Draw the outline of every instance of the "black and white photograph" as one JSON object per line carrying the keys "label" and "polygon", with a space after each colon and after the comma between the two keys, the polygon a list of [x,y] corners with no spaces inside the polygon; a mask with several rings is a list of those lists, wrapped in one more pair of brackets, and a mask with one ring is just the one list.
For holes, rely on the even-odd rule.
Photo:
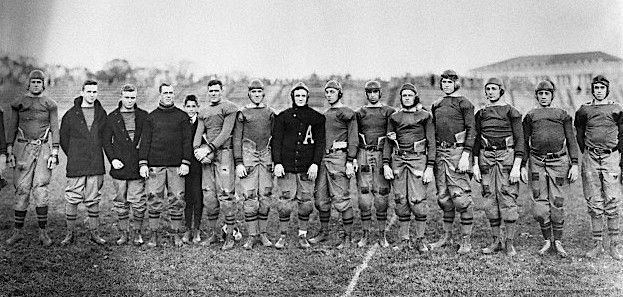
{"label": "black and white photograph", "polygon": [[623,41],[623,2],[618,0],[510,0],[440,1],[320,0],[316,1],[168,0],[0,0],[0,296],[623,296]]}

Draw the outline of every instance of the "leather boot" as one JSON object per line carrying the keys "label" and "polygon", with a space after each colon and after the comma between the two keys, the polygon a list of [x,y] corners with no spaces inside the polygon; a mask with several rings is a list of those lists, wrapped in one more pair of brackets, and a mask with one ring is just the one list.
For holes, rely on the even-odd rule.
{"label": "leather boot", "polygon": [[244,243],[243,248],[246,250],[251,250],[255,244],[257,240],[258,235],[249,235],[246,242]]}
{"label": "leather boot", "polygon": [[429,245],[424,238],[419,238],[417,239],[416,240],[416,248],[420,254],[427,254],[429,251],[428,247]]}
{"label": "leather boot", "polygon": [[351,247],[351,241],[352,239],[350,234],[348,234],[344,233],[341,237],[340,243],[338,244],[336,248],[340,250],[345,249],[347,249]]}
{"label": "leather boot", "polygon": [[594,247],[586,253],[586,257],[591,258],[597,258],[600,254],[604,253],[604,249],[602,240],[595,240],[594,243]]}
{"label": "leather boot", "polygon": [[185,231],[182,237],[182,242],[185,244],[190,244],[191,242],[192,231],[189,229]]}
{"label": "leather boot", "polygon": [[308,241],[306,237],[306,235],[300,235],[298,240],[298,244],[300,248],[305,249],[309,249],[311,247],[309,242]]}
{"label": "leather boot", "polygon": [[503,245],[499,237],[493,237],[493,241],[489,245],[482,249],[482,253],[485,254],[490,254],[503,250]]}
{"label": "leather boot", "polygon": [[117,246],[118,245],[122,245],[126,244],[129,240],[129,232],[127,231],[123,231],[122,230],[120,238],[116,241]]}
{"label": "leather boot", "polygon": [[452,234],[451,232],[444,232],[444,234],[437,242],[430,244],[430,249],[433,250],[441,248],[447,245],[451,244],[451,240]]}
{"label": "leather boot", "polygon": [[226,236],[226,238],[225,242],[221,248],[222,251],[225,251],[230,250],[234,248],[234,242],[235,244],[234,236],[232,233],[228,233]]}
{"label": "leather boot", "polygon": [[176,233],[173,234],[174,244],[177,247],[182,247],[184,244],[180,235],[177,231]]}
{"label": "leather boot", "polygon": [[52,245],[53,243],[51,239],[48,234],[46,229],[41,229],[40,227],[39,232],[39,240],[41,244],[45,247],[48,247]]}
{"label": "leather boot", "polygon": [[362,248],[366,246],[368,246],[367,245],[369,238],[369,231],[365,230],[364,229],[362,237],[358,243],[357,244],[358,247]]}
{"label": "leather boot", "polygon": [[609,253],[614,260],[621,261],[623,258],[623,257],[620,251],[620,243],[617,241],[613,241],[611,240],[610,244],[610,248]]}
{"label": "leather boot", "polygon": [[507,239],[505,244],[506,252],[507,256],[512,257],[517,255],[517,253],[514,246],[513,241],[512,239]]}
{"label": "leather boot", "polygon": [[275,244],[275,248],[278,249],[283,249],[286,245],[287,244],[286,240],[286,236],[285,234],[281,234],[278,240]]}
{"label": "leather boot", "polygon": [[193,235],[192,242],[193,244],[197,244],[201,243],[201,238],[200,233],[202,232],[198,229],[194,229],[193,231]]}
{"label": "leather boot", "polygon": [[549,240],[545,240],[544,244],[540,250],[538,252],[539,255],[545,255],[551,248],[551,241]]}
{"label": "leather boot", "polygon": [[73,243],[75,235],[73,230],[68,230],[64,238],[60,243],[61,246],[66,246]]}
{"label": "leather boot", "polygon": [[554,245],[556,252],[560,257],[565,258],[569,255],[567,253],[564,249],[561,242],[562,241],[556,240],[554,241]]}
{"label": "leather boot", "polygon": [[154,248],[158,246],[158,231],[152,230],[150,233],[150,237],[147,243],[147,247],[152,248]]}
{"label": "leather boot", "polygon": [[457,254],[466,254],[470,253],[472,249],[471,240],[470,236],[466,235],[462,237],[459,249],[458,248]]}
{"label": "leather boot", "polygon": [[139,246],[143,244],[144,242],[142,235],[140,230],[134,230],[131,232],[135,233],[132,235],[133,241],[133,243],[135,246]]}
{"label": "leather boot", "polygon": [[319,233],[315,236],[307,240],[311,244],[318,244],[318,243],[326,241],[328,238],[328,231],[324,229],[321,229]]}
{"label": "leather boot", "polygon": [[9,246],[13,245],[22,240],[24,237],[23,233],[22,228],[15,228],[13,231],[12,235],[6,240],[6,244]]}
{"label": "leather boot", "polygon": [[90,231],[90,240],[94,243],[98,245],[102,245],[106,244],[106,240],[103,239],[100,235],[99,230],[95,229]]}
{"label": "leather boot", "polygon": [[393,250],[398,251],[413,249],[412,248],[410,239],[404,238],[403,238],[399,244],[393,247]]}
{"label": "leather boot", "polygon": [[267,235],[267,233],[263,232],[265,233],[261,233],[259,237],[261,242],[264,247],[271,247],[273,245],[271,241],[269,239]]}

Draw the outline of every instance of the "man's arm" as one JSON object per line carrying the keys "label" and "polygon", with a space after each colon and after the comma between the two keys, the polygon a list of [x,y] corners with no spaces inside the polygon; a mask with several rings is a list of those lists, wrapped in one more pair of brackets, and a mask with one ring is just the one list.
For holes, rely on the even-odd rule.
{"label": "man's arm", "polygon": [[149,153],[151,145],[153,129],[152,117],[150,113],[147,117],[143,125],[141,136],[141,140],[139,146],[139,165],[143,165],[148,166],[148,161]]}
{"label": "man's arm", "polygon": [[236,117],[235,124],[233,130],[233,137],[232,141],[233,147],[233,153],[235,165],[243,164],[242,143],[242,138],[244,126],[244,122],[245,120],[242,111],[239,111]]}
{"label": "man's arm", "polygon": [[523,125],[524,138],[524,142],[525,152],[522,161],[522,167],[526,165],[530,157],[530,141],[532,134],[532,121],[530,115],[530,113],[529,113],[524,117],[522,127]]}
{"label": "man's arm", "polygon": [[19,112],[18,107],[17,107],[12,104],[11,103],[10,110],[10,116],[7,129],[6,139],[8,143],[9,146],[12,146],[15,140],[17,134],[17,130],[19,121]]}
{"label": "man's arm", "polygon": [[474,105],[466,99],[461,101],[460,106],[463,117],[464,118],[466,135],[463,150],[467,152],[471,152],[473,148],[475,142],[476,136],[474,108]]}
{"label": "man's arm", "polygon": [[231,137],[232,131],[234,127],[237,112],[237,108],[234,106],[224,107],[224,116],[223,125],[221,130],[217,137],[213,140],[208,145],[212,151],[215,151],[223,146],[227,139]]}
{"label": "man's arm", "polygon": [[104,129],[103,127],[102,140],[102,145],[104,149],[104,151],[110,163],[113,159],[118,159],[118,155],[117,157],[114,149],[113,142],[113,124],[109,114],[106,119]]}
{"label": "man's arm", "polygon": [[579,150],[578,145],[574,136],[573,126],[571,116],[566,112],[564,112],[564,119],[563,124],[567,147],[571,163],[576,166],[579,162]]}
{"label": "man's arm", "polygon": [[522,121],[522,117],[520,113],[515,109],[511,107],[510,116],[511,125],[512,129],[514,144],[514,154],[515,158],[519,158],[522,159],[525,151],[524,147],[525,143],[523,131]]}
{"label": "man's arm", "polygon": [[583,153],[584,153],[585,149],[585,138],[586,118],[585,114],[582,109],[582,107],[576,111],[575,117],[576,137],[577,142],[579,150]]}
{"label": "man's arm", "polygon": [[191,139],[193,135],[192,134],[192,127],[190,123],[190,119],[187,114],[183,113],[182,119],[180,121],[181,128],[183,133],[182,148],[183,149],[182,154],[183,158],[181,162],[186,165],[190,166],[191,162],[191,158],[193,158],[193,148]]}
{"label": "man's arm", "polygon": [[58,109],[57,105],[53,100],[49,99],[47,101],[48,112],[49,114],[50,132],[52,135],[52,148],[58,150],[59,146],[60,138],[59,132],[58,113]]}
{"label": "man's arm", "polygon": [[281,156],[284,127],[283,123],[283,119],[284,115],[283,116],[283,112],[274,118],[274,123],[273,128],[271,134],[271,153],[274,164],[282,164],[282,156]]}
{"label": "man's arm", "polygon": [[70,129],[70,120],[70,116],[69,112],[70,111],[66,112],[62,119],[59,132],[59,140],[60,146],[67,156],[69,153]]}
{"label": "man's arm", "polygon": [[[387,126],[386,137],[384,144],[382,162],[383,160],[383,164],[389,165],[391,162],[391,157],[393,149],[392,146],[396,143],[395,138],[395,127],[391,118],[390,116],[387,121]],[[394,135],[393,138],[394,139],[390,138],[390,135]],[[398,147],[395,149],[399,149]]]}
{"label": "man's arm", "polygon": [[325,123],[326,119],[324,115],[318,114],[320,120],[316,123],[312,125],[312,130],[314,141],[314,154],[313,163],[320,166],[325,153],[326,145]]}
{"label": "man's arm", "polygon": [[427,166],[432,168],[435,164],[436,152],[436,144],[435,129],[433,121],[432,114],[429,114],[429,116],[426,120],[425,125],[425,130],[427,142]]}
{"label": "man's arm", "polygon": [[348,126],[348,130],[347,161],[350,162],[357,158],[358,148],[359,143],[358,130],[358,126],[356,114],[353,113]]}

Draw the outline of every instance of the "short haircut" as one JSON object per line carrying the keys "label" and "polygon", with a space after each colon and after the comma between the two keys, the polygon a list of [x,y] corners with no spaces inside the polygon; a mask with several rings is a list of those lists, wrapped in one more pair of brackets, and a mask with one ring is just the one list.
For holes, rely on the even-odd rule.
{"label": "short haircut", "polygon": [[208,89],[211,86],[215,85],[219,85],[222,90],[223,87],[223,85],[222,81],[221,81],[217,79],[213,79],[209,81],[207,85]]}
{"label": "short haircut", "polygon": [[98,82],[93,80],[88,80],[84,81],[84,82],[82,86],[82,89],[84,92],[85,86],[89,85],[93,85],[97,86],[98,84]]}
{"label": "short haircut", "polygon": [[186,105],[188,101],[193,101],[198,105],[199,105],[198,100],[196,96],[192,94],[188,95],[187,95],[184,100],[184,105]]}
{"label": "short haircut", "polygon": [[123,86],[121,91],[122,93],[125,92],[132,92],[137,91],[137,88],[132,84],[126,84],[124,85]]}
{"label": "short haircut", "polygon": [[170,88],[171,84],[170,83],[164,82],[160,84],[159,89],[159,93],[162,93],[162,87],[165,86],[169,86]]}

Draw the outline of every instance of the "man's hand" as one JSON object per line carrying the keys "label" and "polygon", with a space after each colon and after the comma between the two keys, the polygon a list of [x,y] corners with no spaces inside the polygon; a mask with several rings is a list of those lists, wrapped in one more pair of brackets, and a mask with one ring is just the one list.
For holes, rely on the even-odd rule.
{"label": "man's hand", "polygon": [[273,172],[276,177],[283,177],[285,174],[285,172],[282,164],[276,164],[274,168]]}
{"label": "man's hand", "polygon": [[574,165],[573,164],[569,170],[568,175],[569,176],[567,176],[570,182],[575,182],[578,178],[579,173],[578,166],[579,165],[575,164]]}
{"label": "man's hand", "polygon": [[0,157],[0,178],[3,177],[7,167],[7,157],[5,154],[1,154]]}
{"label": "man's hand", "polygon": [[520,180],[520,171],[519,166],[513,166],[510,172],[509,177],[509,182],[512,184],[518,183]]}
{"label": "man's hand", "polygon": [[207,157],[210,152],[210,150],[208,146],[202,145],[194,150],[194,155],[197,160],[203,163],[203,161],[202,160]]}
{"label": "man's hand", "polygon": [[144,178],[145,179],[149,178],[149,167],[146,165],[141,165],[139,171],[140,176]]}
{"label": "man's hand", "polygon": [[124,165],[121,161],[117,159],[113,159],[111,162],[112,167],[117,170],[118,170],[124,167]]}
{"label": "man's hand", "polygon": [[47,168],[51,170],[58,164],[58,155],[54,154],[53,154],[49,156],[47,160]]}
{"label": "man's hand", "polygon": [[312,180],[315,180],[317,176],[318,169],[318,165],[314,164],[311,164],[307,172],[308,178]]}
{"label": "man's hand", "polygon": [[349,179],[353,177],[354,177],[355,173],[354,168],[354,164],[351,162],[347,162],[346,165],[345,171],[346,175]]}
{"label": "man's hand", "polygon": [[236,174],[239,178],[243,178],[247,176],[246,166],[245,168],[244,164],[238,164],[236,167]]}
{"label": "man's hand", "polygon": [[457,167],[458,172],[463,173],[468,171],[469,169],[469,157],[470,153],[465,151],[463,151],[460,159],[458,163],[458,169]]}
{"label": "man's hand", "polygon": [[180,176],[186,176],[189,172],[189,166],[186,164],[181,164],[177,171],[177,174]]}
{"label": "man's hand", "polygon": [[394,176],[392,168],[388,164],[384,164],[383,168],[384,172],[384,176],[386,180],[393,180],[394,178]]}
{"label": "man's hand", "polygon": [[7,148],[7,158],[6,162],[9,168],[14,168],[15,166],[15,157],[13,153],[12,152],[12,145],[8,145]]}
{"label": "man's hand", "polygon": [[430,183],[433,179],[434,173],[433,174],[433,169],[431,166],[427,166],[423,174],[423,183],[426,184]]}
{"label": "man's hand", "polygon": [[358,164],[357,158],[356,160],[355,158],[352,162],[354,171],[357,172],[359,167]]}
{"label": "man's hand", "polygon": [[480,183],[482,180],[481,171],[480,173],[479,165],[475,162],[472,168],[474,177],[475,180]]}
{"label": "man's hand", "polygon": [[521,167],[521,178],[522,182],[527,183],[528,181],[528,172],[526,167]]}

